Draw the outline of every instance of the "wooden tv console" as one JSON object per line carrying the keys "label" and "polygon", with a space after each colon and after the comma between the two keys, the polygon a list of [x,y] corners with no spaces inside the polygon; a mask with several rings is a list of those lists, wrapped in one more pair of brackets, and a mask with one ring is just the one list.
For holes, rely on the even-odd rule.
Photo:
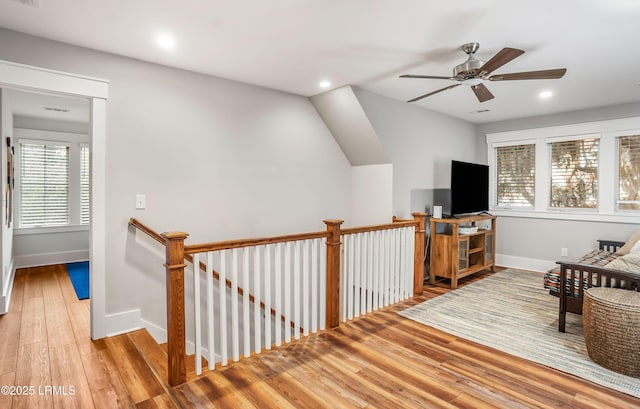
{"label": "wooden tv console", "polygon": [[[459,279],[482,270],[490,269],[495,272],[495,248],[496,216],[488,215],[473,215],[456,218],[430,218],[430,232],[431,236],[430,247],[430,283],[435,283],[437,277],[449,278],[451,282],[451,289],[456,289]],[[476,233],[464,234],[459,233],[460,225],[467,225],[474,224],[481,226],[485,224],[491,225],[489,229],[478,229]]]}

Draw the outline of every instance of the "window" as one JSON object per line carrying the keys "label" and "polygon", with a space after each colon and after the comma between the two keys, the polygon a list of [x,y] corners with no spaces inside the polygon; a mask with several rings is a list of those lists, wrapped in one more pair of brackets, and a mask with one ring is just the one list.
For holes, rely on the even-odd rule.
{"label": "window", "polygon": [[632,136],[622,136],[618,138],[618,179],[617,210],[640,210],[640,135],[634,135]]}
{"label": "window", "polygon": [[550,198],[549,207],[554,208],[598,208],[598,176],[599,154],[599,139],[591,138],[557,142],[551,142],[550,147],[551,156],[550,165]]}
{"label": "window", "polygon": [[57,226],[69,224],[70,218],[69,188],[69,145],[56,143],[20,142],[20,210],[19,227],[34,227]]}
{"label": "window", "polygon": [[497,178],[496,185],[496,205],[502,207],[533,207],[535,204],[535,144],[528,144],[526,145],[502,146],[496,148],[496,174]]}
{"label": "window", "polygon": [[491,211],[503,216],[629,223],[636,223],[640,214],[640,116],[627,118],[492,133],[486,134],[491,179],[490,183]]}
{"label": "window", "polygon": [[81,146],[80,155],[80,173],[81,195],[81,224],[85,225],[89,224],[90,218],[90,203],[89,199],[90,189],[89,154],[89,146]]}

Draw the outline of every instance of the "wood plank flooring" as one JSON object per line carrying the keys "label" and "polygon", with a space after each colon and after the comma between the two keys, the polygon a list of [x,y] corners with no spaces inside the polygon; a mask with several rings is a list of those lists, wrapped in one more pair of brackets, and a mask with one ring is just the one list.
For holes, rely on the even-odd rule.
{"label": "wood plank flooring", "polygon": [[[528,361],[511,356],[397,316],[397,311],[449,291],[444,282],[427,286],[423,296],[345,324],[338,329],[301,339],[283,348],[273,350],[197,377],[193,373],[192,359],[188,359],[189,382],[174,388],[167,387],[166,349],[156,344],[148,333],[143,330],[96,341],[89,339],[89,302],[77,300],[63,265],[18,270],[16,276],[10,312],[0,318],[0,385],[35,386],[34,396],[0,396],[0,408],[210,408],[440,408],[627,408],[640,407],[640,400]],[[46,393],[45,386],[66,387],[67,395]],[[485,277],[488,273],[466,278],[460,281],[461,286]]]}

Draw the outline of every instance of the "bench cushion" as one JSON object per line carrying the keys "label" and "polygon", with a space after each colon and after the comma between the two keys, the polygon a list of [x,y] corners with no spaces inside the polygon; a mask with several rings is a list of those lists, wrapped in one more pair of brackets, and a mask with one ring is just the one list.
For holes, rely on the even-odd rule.
{"label": "bench cushion", "polygon": [[[599,266],[602,267],[621,256],[613,252],[602,250],[594,250],[577,260],[576,263]],[[548,289],[553,293],[558,293],[559,290],[560,265],[545,273],[544,282],[544,288]],[[573,286],[575,295],[578,296],[578,280],[576,279]],[[567,276],[567,284],[571,278]],[[586,289],[586,283],[583,284]]]}

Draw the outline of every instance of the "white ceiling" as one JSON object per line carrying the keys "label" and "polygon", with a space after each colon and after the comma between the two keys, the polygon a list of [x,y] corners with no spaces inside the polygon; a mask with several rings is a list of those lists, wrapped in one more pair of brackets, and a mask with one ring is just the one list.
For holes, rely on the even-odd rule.
{"label": "white ceiling", "polygon": [[[475,41],[482,45],[476,56],[486,60],[505,46],[519,48],[527,52],[493,74],[567,67],[568,71],[562,80],[548,80],[491,82],[486,85],[497,98],[481,104],[464,85],[424,99],[416,104],[473,122],[485,122],[640,101],[640,54],[637,49],[640,36],[640,0],[541,0],[530,2],[507,0],[460,0],[453,2],[430,0],[151,0],[37,0],[38,8],[22,4],[21,0],[0,0],[0,26],[30,34],[149,61],[308,96],[324,92],[317,84],[322,80],[330,80],[333,88],[350,84],[403,101],[452,84],[449,80],[398,79],[402,73],[450,76],[453,67],[467,58],[460,48],[462,44]],[[169,52],[155,46],[155,36],[161,32],[173,33],[177,45]],[[542,90],[552,90],[555,97],[542,101],[536,96]],[[487,113],[475,113],[488,108]]]}
{"label": "white ceiling", "polygon": [[77,98],[56,96],[27,92],[13,90],[11,93],[11,106],[14,115],[42,118],[83,123],[89,123],[89,105],[88,100]]}

